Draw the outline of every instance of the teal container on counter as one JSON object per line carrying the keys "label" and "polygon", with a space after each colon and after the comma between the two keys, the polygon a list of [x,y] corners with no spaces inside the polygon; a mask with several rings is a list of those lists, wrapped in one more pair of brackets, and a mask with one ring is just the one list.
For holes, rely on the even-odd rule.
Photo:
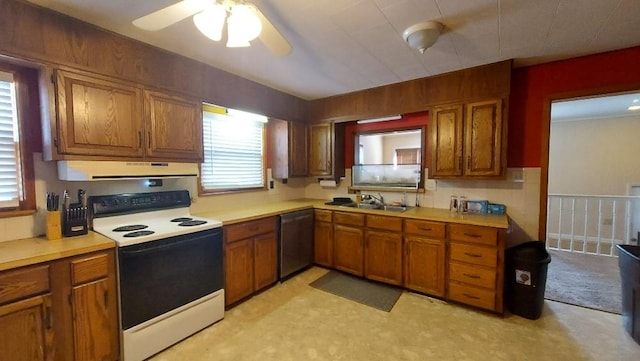
{"label": "teal container on counter", "polygon": [[493,214],[502,215],[506,213],[506,206],[502,204],[489,203],[487,207],[487,213]]}

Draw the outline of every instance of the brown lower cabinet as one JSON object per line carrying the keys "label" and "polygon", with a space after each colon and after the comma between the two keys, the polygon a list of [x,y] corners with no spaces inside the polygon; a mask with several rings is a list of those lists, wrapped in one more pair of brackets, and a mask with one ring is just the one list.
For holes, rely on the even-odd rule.
{"label": "brown lower cabinet", "polygon": [[314,212],[314,261],[316,264],[328,267],[333,267],[333,235],[332,212],[327,210],[320,210],[316,209]]}
{"label": "brown lower cabinet", "polygon": [[110,361],[119,359],[119,340],[118,336],[115,258],[113,249],[0,272],[0,360],[25,361],[45,360],[62,361],[72,360],[79,361],[91,360]]}
{"label": "brown lower cabinet", "polygon": [[504,232],[491,227],[484,227],[472,225],[450,224],[449,228],[450,248],[448,257],[449,277],[448,285],[449,291],[448,296],[451,300],[502,313],[503,309],[504,255]]}
{"label": "brown lower cabinet", "polygon": [[[8,303],[0,306],[0,360],[29,361],[52,360],[53,332],[51,321],[51,295],[46,289],[44,294]],[[0,286],[4,292],[4,279],[3,275],[0,275]]]}
{"label": "brown lower cabinet", "polygon": [[351,213],[345,212],[334,212],[333,217],[334,224],[333,231],[333,254],[334,268],[352,274],[359,276],[364,276],[363,252],[364,236],[364,214]]}
{"label": "brown lower cabinet", "polygon": [[402,259],[403,238],[402,235],[402,218],[394,217],[371,215],[367,214],[366,219],[365,243],[364,256],[364,275],[366,278],[395,285],[402,285],[403,278]]}
{"label": "brown lower cabinet", "polygon": [[[316,210],[315,235],[315,263],[369,279],[395,285],[402,285],[407,289],[500,313],[503,312],[504,252],[505,229],[392,216],[343,211]],[[332,248],[331,256],[326,255]]]}
{"label": "brown lower cabinet", "polygon": [[225,241],[224,259],[225,265],[225,305],[229,306],[276,282],[277,278],[277,217],[269,217],[226,226],[223,229]]}

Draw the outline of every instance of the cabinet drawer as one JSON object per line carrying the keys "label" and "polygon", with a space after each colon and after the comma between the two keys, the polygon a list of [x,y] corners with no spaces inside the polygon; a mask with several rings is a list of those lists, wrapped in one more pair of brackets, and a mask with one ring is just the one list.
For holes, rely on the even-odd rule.
{"label": "cabinet drawer", "polygon": [[496,271],[493,269],[488,269],[480,267],[463,264],[455,262],[449,262],[449,279],[455,281],[495,290],[496,284]]}
{"label": "cabinet drawer", "polygon": [[366,215],[366,224],[368,228],[374,228],[393,231],[402,232],[402,219],[398,217],[394,217],[373,215]]}
{"label": "cabinet drawer", "polygon": [[314,217],[315,221],[326,222],[332,222],[332,211],[322,210],[315,210],[314,213]]}
{"label": "cabinet drawer", "polygon": [[339,224],[359,226],[364,226],[365,222],[365,215],[363,214],[354,213],[338,212],[334,212],[333,217],[334,223]]}
{"label": "cabinet drawer", "polygon": [[453,282],[449,282],[449,299],[455,301],[474,306],[490,310],[495,310],[495,301],[496,295],[494,291],[484,289],[460,284]]}
{"label": "cabinet drawer", "polygon": [[231,242],[251,237],[256,235],[276,231],[276,217],[269,217],[257,220],[245,222],[224,227],[223,231],[227,242]]}
{"label": "cabinet drawer", "polygon": [[109,258],[107,254],[101,254],[78,259],[71,260],[71,271],[72,283],[75,285],[97,279],[107,277],[108,273],[108,266]]}
{"label": "cabinet drawer", "polygon": [[436,238],[445,238],[445,228],[446,228],[444,223],[432,222],[428,221],[414,220],[407,219],[405,222],[405,233],[407,233],[419,235]]}
{"label": "cabinet drawer", "polygon": [[495,268],[497,265],[498,252],[496,248],[485,247],[451,242],[450,249],[450,259],[453,260],[458,261]]}
{"label": "cabinet drawer", "polygon": [[450,234],[450,239],[453,241],[460,241],[480,244],[489,245],[497,245],[498,233],[498,229],[490,227],[485,227],[468,225],[454,224],[450,224],[449,228]]}
{"label": "cabinet drawer", "polygon": [[43,265],[7,271],[0,273],[0,304],[7,303],[16,300],[48,292],[50,288],[49,279],[49,265]]}

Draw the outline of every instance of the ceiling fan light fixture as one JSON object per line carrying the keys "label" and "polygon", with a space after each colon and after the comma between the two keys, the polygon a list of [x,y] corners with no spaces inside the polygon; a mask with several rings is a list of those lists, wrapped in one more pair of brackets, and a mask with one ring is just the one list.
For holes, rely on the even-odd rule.
{"label": "ceiling fan light fixture", "polygon": [[226,8],[220,4],[210,4],[205,10],[193,16],[193,20],[195,25],[202,34],[214,41],[220,41],[222,37],[222,32],[226,16]]}
{"label": "ceiling fan light fixture", "polygon": [[422,53],[435,44],[443,28],[441,23],[433,21],[428,21],[409,26],[403,33],[403,39],[407,42],[410,47],[418,50]]}
{"label": "ceiling fan light fixture", "polygon": [[227,47],[241,47],[250,46],[249,41],[253,40],[260,35],[262,28],[262,24],[255,11],[252,7],[242,4],[236,4],[231,7],[231,13],[227,19],[228,31],[228,38]]}

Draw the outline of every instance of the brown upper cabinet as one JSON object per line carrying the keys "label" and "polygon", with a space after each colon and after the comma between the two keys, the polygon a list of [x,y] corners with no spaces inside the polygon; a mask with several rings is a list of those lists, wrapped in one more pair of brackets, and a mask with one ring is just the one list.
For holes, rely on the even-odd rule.
{"label": "brown upper cabinet", "polygon": [[430,159],[429,178],[490,177],[504,177],[506,164],[506,122],[503,118],[503,99],[490,99],[488,100],[468,103],[434,107],[429,124],[429,155]]}
{"label": "brown upper cabinet", "polygon": [[311,124],[309,128],[310,135],[309,154],[309,175],[324,178],[332,178],[337,180],[344,175],[345,171],[344,164],[344,124],[327,122]]}
{"label": "brown upper cabinet", "polygon": [[83,74],[58,69],[55,73],[55,88],[56,122],[51,123],[52,142],[45,142],[53,145],[52,159],[142,159],[172,161],[201,162],[203,158],[202,135],[202,119],[201,102],[195,99],[144,89],[136,85],[115,79]]}
{"label": "brown upper cabinet", "polygon": [[271,127],[271,146],[274,164],[273,165],[273,178],[278,179],[284,179],[298,177],[305,177],[309,174],[308,159],[308,128],[306,123],[285,121],[284,120],[270,119],[269,123]]}

